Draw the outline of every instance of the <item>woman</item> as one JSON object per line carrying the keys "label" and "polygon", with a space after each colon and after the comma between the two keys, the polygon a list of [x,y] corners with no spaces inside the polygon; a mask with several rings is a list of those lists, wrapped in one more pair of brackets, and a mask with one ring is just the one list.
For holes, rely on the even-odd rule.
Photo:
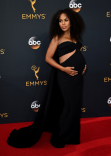
{"label": "woman", "polygon": [[10,134],[7,141],[8,144],[14,147],[21,148],[30,147],[36,143],[40,138],[43,131],[51,132],[52,134],[50,141],[50,143],[54,146],[52,147],[61,148],[65,146],[65,144],[80,144],[80,115],[81,109],[82,93],[83,75],[86,69],[85,60],[80,50],[82,44],[78,41],[81,39],[81,35],[84,29],[84,23],[80,15],[69,8],[57,11],[52,18],[50,30],[51,41],[46,53],[45,61],[52,66],[51,72],[48,80],[48,84],[44,93],[44,95],[41,101],[41,105],[34,121],[33,124],[27,127],[20,128],[19,130],[14,129]]}

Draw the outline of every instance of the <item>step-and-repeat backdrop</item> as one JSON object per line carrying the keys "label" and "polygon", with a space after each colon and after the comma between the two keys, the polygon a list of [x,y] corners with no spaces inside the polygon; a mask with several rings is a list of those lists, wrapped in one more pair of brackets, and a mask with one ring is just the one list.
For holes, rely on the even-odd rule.
{"label": "step-and-repeat backdrop", "polygon": [[80,14],[85,22],[86,28],[82,36],[83,39],[81,51],[85,58],[87,63],[87,70],[84,75],[83,96],[83,101],[81,110],[82,114],[81,118],[82,117],[91,117],[110,116],[111,114],[111,73],[111,1],[109,0],[103,1],[105,0],[79,0],[73,1],[67,0],[47,0],[49,1],[43,0],[1,0],[0,3],[0,123],[9,123],[18,122],[33,121],[39,108],[40,104],[40,100],[47,85],[47,81],[51,70],[51,66],[45,62],[45,55],[50,42],[49,32],[50,22],[52,17],[54,13],[61,9],[72,8]]}

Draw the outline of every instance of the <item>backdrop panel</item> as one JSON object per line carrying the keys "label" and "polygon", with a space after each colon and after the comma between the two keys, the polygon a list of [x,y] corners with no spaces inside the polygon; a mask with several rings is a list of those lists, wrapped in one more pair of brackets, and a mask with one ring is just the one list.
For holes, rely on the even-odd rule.
{"label": "backdrop panel", "polygon": [[[65,0],[56,0],[56,2],[52,0],[45,1],[45,0],[40,1],[28,0],[1,0],[0,3],[0,123],[9,123],[18,122],[33,121],[37,112],[35,112],[31,109],[31,105],[35,100],[39,104],[42,96],[47,85],[47,82],[51,68],[45,61],[45,55],[50,42],[49,33],[50,22],[53,14],[58,10],[68,8],[71,1]],[[87,117],[111,116],[111,108],[107,101],[111,95],[111,89],[110,85],[111,81],[111,68],[110,64],[111,52],[111,42],[110,44],[111,30],[111,0],[102,1],[104,0],[95,0],[91,1],[87,0],[84,1],[82,0],[74,2],[77,4],[81,3],[81,8],[78,13],[81,15],[84,20],[86,27],[86,29],[82,36],[83,39],[81,51],[85,58],[87,63],[87,70],[84,76],[83,99],[83,105],[81,109],[82,113],[82,118]],[[33,41],[34,40],[41,44],[38,47],[29,45],[29,41]]]}

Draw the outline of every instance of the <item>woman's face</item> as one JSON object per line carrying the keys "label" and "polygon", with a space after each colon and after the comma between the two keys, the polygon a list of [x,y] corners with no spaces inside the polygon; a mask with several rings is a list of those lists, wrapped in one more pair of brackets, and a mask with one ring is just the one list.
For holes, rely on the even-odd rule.
{"label": "woman's face", "polygon": [[62,13],[59,18],[59,24],[60,28],[64,31],[66,31],[70,30],[70,21],[66,14],[64,13]]}

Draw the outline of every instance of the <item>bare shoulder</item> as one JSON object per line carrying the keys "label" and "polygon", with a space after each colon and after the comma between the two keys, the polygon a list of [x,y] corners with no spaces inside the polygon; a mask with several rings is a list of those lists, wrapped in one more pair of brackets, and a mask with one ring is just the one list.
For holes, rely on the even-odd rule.
{"label": "bare shoulder", "polygon": [[58,40],[58,35],[57,35],[52,38],[52,42],[58,43],[59,39]]}

